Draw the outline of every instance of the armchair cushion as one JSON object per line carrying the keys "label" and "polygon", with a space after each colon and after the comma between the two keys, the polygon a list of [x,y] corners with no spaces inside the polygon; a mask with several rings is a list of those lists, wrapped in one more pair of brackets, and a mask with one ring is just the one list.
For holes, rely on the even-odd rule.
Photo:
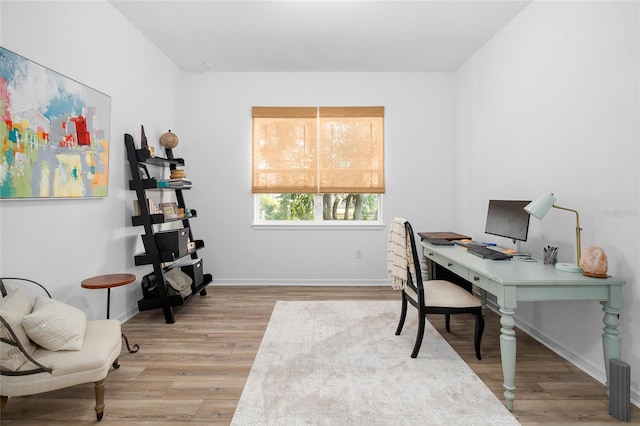
{"label": "armchair cushion", "polygon": [[[1,395],[16,396],[31,395],[72,386],[83,383],[94,382],[105,378],[113,362],[118,359],[121,351],[121,328],[118,320],[102,320],[88,321],[81,351],[49,351],[43,348],[38,348],[32,356],[36,361],[52,369],[51,373],[44,372],[40,373],[20,376],[2,376]],[[24,371],[34,367],[28,360],[17,371]]]}
{"label": "armchair cushion", "polygon": [[22,324],[29,338],[38,345],[50,351],[69,350],[79,351],[82,347],[86,325],[86,315],[78,309],[59,301],[42,295],[38,295],[33,306],[33,311],[22,319]]}
{"label": "armchair cushion", "polygon": [[[24,316],[30,314],[32,310],[32,300],[28,295],[19,289],[15,289],[0,301],[0,315],[9,325],[24,348],[27,353],[31,355],[35,352],[36,346],[29,339],[21,323]],[[11,371],[15,371],[24,364],[27,359],[17,346],[2,342],[0,345],[0,367]],[[4,324],[0,323],[0,337],[13,340]]]}

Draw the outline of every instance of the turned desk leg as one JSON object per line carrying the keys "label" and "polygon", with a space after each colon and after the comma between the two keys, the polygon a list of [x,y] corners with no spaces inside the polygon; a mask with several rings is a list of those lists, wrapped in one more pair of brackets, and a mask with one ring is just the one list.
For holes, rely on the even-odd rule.
{"label": "turned desk leg", "polygon": [[507,409],[513,410],[513,402],[515,398],[515,373],[516,351],[516,340],[514,327],[515,323],[513,318],[515,310],[507,308],[500,308],[501,317],[500,321],[501,325],[500,345],[503,376],[504,395]]}

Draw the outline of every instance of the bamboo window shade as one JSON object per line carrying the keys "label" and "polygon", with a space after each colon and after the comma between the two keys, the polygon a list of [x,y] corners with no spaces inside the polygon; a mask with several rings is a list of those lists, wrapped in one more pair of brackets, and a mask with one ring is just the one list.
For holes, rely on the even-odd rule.
{"label": "bamboo window shade", "polygon": [[253,146],[252,150],[253,170],[252,192],[257,193],[384,193],[384,107],[252,107],[253,133]]}

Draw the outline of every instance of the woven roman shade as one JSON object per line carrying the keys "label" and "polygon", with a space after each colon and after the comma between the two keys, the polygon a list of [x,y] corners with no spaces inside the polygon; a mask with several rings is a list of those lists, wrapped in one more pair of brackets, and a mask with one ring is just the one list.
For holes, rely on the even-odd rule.
{"label": "woven roman shade", "polygon": [[253,140],[252,157],[253,165],[252,192],[257,193],[315,193],[317,189],[317,107],[253,107],[252,111],[253,131]]}
{"label": "woven roman shade", "polygon": [[383,129],[384,117],[384,107],[319,107],[320,138],[319,193],[384,193],[384,133]]}
{"label": "woven roman shade", "polygon": [[256,193],[384,193],[384,107],[252,107],[253,134],[252,157],[253,164],[252,191]]}

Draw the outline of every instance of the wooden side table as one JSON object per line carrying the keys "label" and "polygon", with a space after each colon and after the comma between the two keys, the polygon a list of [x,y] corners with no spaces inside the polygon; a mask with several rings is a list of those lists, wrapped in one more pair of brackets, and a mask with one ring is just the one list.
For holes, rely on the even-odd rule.
{"label": "wooden side table", "polygon": [[[119,273],[115,274],[109,274],[97,276],[86,279],[81,282],[81,287],[89,289],[107,289],[107,311],[106,318],[110,319],[110,294],[111,288],[129,284],[135,281],[137,277],[133,274],[123,273]],[[127,349],[130,353],[136,353],[139,349],[139,344],[134,344],[132,349],[127,338],[123,332],[122,337],[126,343]]]}

